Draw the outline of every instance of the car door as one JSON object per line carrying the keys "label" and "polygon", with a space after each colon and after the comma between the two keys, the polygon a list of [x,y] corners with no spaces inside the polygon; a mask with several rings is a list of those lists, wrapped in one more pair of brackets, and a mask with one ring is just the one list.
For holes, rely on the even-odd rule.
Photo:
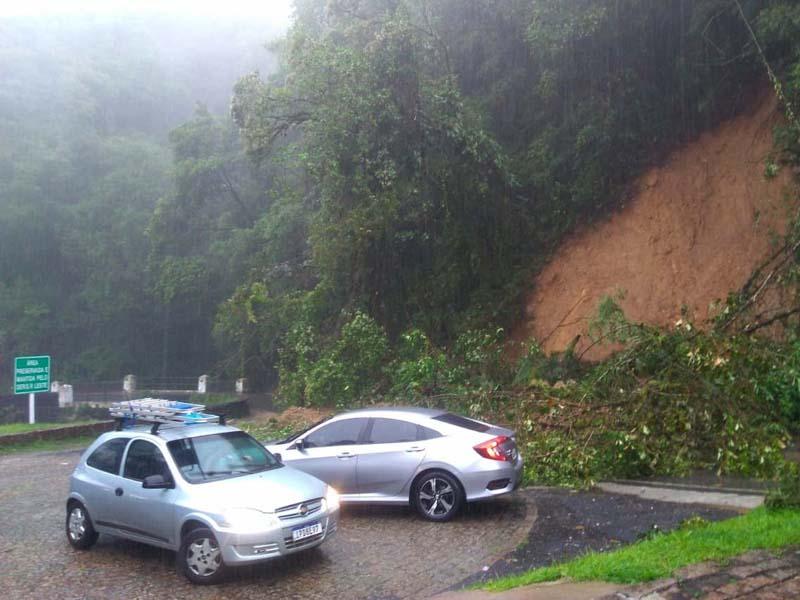
{"label": "car door", "polygon": [[159,448],[151,442],[143,439],[134,439],[128,446],[120,485],[117,491],[120,509],[119,516],[120,528],[129,533],[163,544],[173,545],[175,541],[175,505],[176,489],[146,489],[141,486],[145,478],[152,475],[161,475],[167,480],[175,482],[175,478]]}
{"label": "car door", "polygon": [[425,429],[414,423],[398,419],[384,418],[374,418],[365,436],[365,440],[359,451],[359,459],[357,467],[358,493],[380,497],[389,497],[401,495],[425,456]]}
{"label": "car door", "polygon": [[117,501],[115,491],[120,485],[120,472],[125,449],[130,439],[125,437],[111,438],[96,448],[87,459],[85,465],[86,476],[80,477],[80,491],[86,501],[87,508],[95,524],[101,527],[112,527],[116,513]]}
{"label": "car door", "polygon": [[356,471],[361,437],[370,419],[364,418],[348,418],[328,422],[311,431],[302,437],[301,448],[292,445],[286,452],[284,458],[288,464],[312,475],[331,485],[343,495],[357,492]]}

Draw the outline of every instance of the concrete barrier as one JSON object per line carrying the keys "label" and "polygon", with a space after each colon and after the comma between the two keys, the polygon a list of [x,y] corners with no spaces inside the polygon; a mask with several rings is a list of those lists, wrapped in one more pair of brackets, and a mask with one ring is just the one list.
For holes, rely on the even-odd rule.
{"label": "concrete barrier", "polygon": [[[14,434],[0,435],[0,448],[17,444],[41,440],[55,440],[76,437],[94,435],[113,430],[116,422],[110,420],[91,424],[81,425],[70,425],[65,423],[63,427]],[[247,399],[242,399],[208,406],[205,411],[213,414],[224,415],[229,418],[241,418],[249,416],[250,408]]]}
{"label": "concrete barrier", "polygon": [[54,440],[94,435],[113,430],[115,425],[113,421],[102,421],[102,422],[80,425],[66,425],[62,427],[14,434],[0,435],[0,448],[18,444],[42,440]]}

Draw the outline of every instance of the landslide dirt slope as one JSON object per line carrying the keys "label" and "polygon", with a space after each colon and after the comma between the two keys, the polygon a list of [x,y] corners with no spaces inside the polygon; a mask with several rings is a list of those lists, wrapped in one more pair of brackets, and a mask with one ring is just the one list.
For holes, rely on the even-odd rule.
{"label": "landslide dirt slope", "polygon": [[[674,152],[663,165],[650,169],[634,184],[632,198],[608,220],[574,233],[559,249],[538,276],[526,305],[526,317],[514,337],[519,340],[534,336],[547,352],[563,351],[579,333],[578,353],[588,346],[587,325],[602,297],[624,291],[624,298],[620,303],[630,320],[669,327],[679,318],[684,305],[697,324],[709,317],[710,304],[743,285],[754,268],[770,252],[775,234],[784,232],[788,218],[787,195],[790,176],[785,167],[774,179],[765,179],[765,160],[772,147],[772,128],[780,118],[774,97],[767,94],[750,110]],[[594,345],[584,357],[588,359],[601,359],[612,350]]]}

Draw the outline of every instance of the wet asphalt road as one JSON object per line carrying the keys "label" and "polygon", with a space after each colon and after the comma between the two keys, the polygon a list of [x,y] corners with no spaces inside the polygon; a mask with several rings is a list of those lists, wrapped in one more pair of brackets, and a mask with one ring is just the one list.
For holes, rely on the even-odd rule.
{"label": "wet asphalt road", "polygon": [[524,541],[512,552],[480,572],[470,576],[452,588],[456,589],[466,585],[559,562],[587,552],[612,550],[658,532],[664,532],[678,527],[684,520],[697,516],[710,521],[720,520],[738,515],[738,511],[694,505],[687,505],[646,500],[633,496],[595,492],[577,492],[564,489],[544,488],[529,488],[524,490],[536,507],[538,516]]}
{"label": "wet asphalt road", "polygon": [[474,505],[452,523],[436,524],[423,521],[406,508],[344,508],[337,535],[316,550],[237,571],[230,581],[214,588],[193,586],[176,573],[174,553],[104,535],[89,552],[76,552],[69,547],[64,536],[64,505],[70,473],[80,455],[75,451],[53,453],[30,453],[0,457],[0,590],[9,598],[197,598],[354,599],[377,600],[423,598],[481,579],[545,564],[591,549],[606,549],[635,539],[651,530],[654,523],[666,530],[695,514],[712,519],[724,518],[732,512],[640,500],[634,497],[531,488],[489,503]]}

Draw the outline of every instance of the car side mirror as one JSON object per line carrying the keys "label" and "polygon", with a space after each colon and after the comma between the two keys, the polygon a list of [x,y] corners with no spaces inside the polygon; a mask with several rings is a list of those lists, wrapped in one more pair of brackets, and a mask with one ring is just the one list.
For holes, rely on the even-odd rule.
{"label": "car side mirror", "polygon": [[273,453],[273,455],[278,462],[278,463],[283,464],[282,461],[282,457],[281,453],[276,453]]}
{"label": "car side mirror", "polygon": [[170,489],[175,487],[174,482],[165,478],[162,474],[156,474],[147,477],[143,480],[142,487],[146,489]]}
{"label": "car side mirror", "polygon": [[300,439],[296,440],[294,445],[297,450],[301,451],[305,449],[305,443],[303,439]]}

